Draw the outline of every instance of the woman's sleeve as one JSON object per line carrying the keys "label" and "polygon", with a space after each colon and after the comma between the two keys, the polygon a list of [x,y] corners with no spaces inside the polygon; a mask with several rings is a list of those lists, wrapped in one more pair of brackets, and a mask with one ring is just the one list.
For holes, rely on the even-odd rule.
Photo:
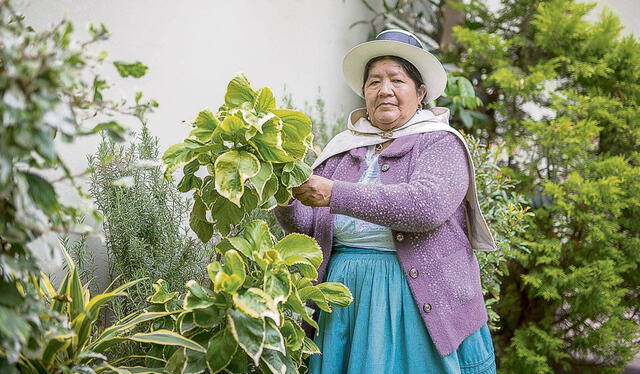
{"label": "woman's sleeve", "polygon": [[[298,199],[292,198],[291,202],[284,206],[276,206],[274,209],[274,213],[277,220],[287,234],[294,232],[305,234],[309,236],[313,236],[313,215],[314,217],[313,207],[307,206],[301,203]],[[324,163],[313,170],[313,174],[317,175],[321,174],[325,164]]]}
{"label": "woman's sleeve", "polygon": [[436,133],[428,133],[426,144],[416,145],[422,148],[415,162],[415,168],[407,183],[387,184],[359,184],[335,180],[330,203],[330,213],[343,214],[388,227],[394,230],[410,232],[421,232],[433,230],[444,223],[454,213],[465,197],[469,184],[469,174],[465,147],[455,134],[443,131]]}

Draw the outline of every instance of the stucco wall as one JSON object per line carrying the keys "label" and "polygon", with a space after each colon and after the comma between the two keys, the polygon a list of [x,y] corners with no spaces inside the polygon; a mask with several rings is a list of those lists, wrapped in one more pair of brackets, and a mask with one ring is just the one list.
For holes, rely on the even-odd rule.
{"label": "stucco wall", "polygon": [[[361,25],[349,30],[349,25],[356,21],[369,18],[370,14],[358,0],[195,0],[182,2],[150,0],[74,0],[24,0],[17,3],[29,23],[38,29],[67,16],[74,22],[79,33],[90,23],[104,23],[112,33],[111,39],[101,46],[110,52],[110,60],[141,61],[150,67],[146,76],[138,80],[120,80],[113,68],[103,71],[117,83],[116,97],[140,90],[159,101],[160,106],[150,118],[150,127],[154,135],[159,137],[161,150],[184,138],[190,129],[182,121],[191,119],[204,107],[217,108],[222,102],[226,83],[237,71],[244,71],[255,87],[270,86],[280,99],[285,84],[298,105],[315,100],[320,87],[330,116],[355,108],[361,102],[348,88],[341,78],[341,58],[348,49],[365,39],[369,29]],[[636,0],[601,0],[592,14],[594,20],[604,4],[620,15],[629,32],[640,34],[640,3]],[[59,148],[74,172],[78,173],[87,167],[86,155],[95,152],[98,140],[94,138]],[[62,260],[50,251],[42,250],[43,265],[47,271],[55,272]],[[99,240],[92,239],[89,244],[94,249],[99,260],[105,257]],[[74,200],[74,195],[64,186],[59,186],[63,199]],[[105,276],[103,266],[97,277],[104,284]],[[493,6],[498,6],[499,0],[490,0]],[[130,122],[131,127],[138,128],[136,122]],[[35,246],[44,247],[43,240]],[[55,236],[48,241],[55,243]]]}

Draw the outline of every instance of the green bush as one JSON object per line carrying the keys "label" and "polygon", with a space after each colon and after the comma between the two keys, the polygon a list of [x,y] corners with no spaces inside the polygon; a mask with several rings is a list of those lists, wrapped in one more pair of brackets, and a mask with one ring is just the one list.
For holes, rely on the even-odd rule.
{"label": "green bush", "polygon": [[[228,85],[224,104],[215,114],[204,109],[193,123],[194,129],[186,140],[169,148],[163,156],[168,178],[177,166],[184,165],[184,175],[177,188],[183,191],[195,190],[190,224],[202,241],[209,241],[216,226],[225,238],[214,247],[222,258],[207,265],[210,284],[203,287],[198,281],[189,281],[176,320],[165,318],[153,324],[151,332],[135,335],[154,345],[149,352],[164,364],[163,370],[173,373],[202,371],[244,373],[259,370],[264,373],[306,372],[304,361],[308,355],[320,352],[314,342],[306,336],[299,322],[303,320],[317,328],[310,309],[304,302],[312,301],[329,313],[332,306],[346,306],[353,300],[350,291],[341,283],[329,282],[312,285],[318,276],[317,270],[322,260],[322,251],[313,238],[300,234],[290,234],[277,241],[264,220],[247,221],[243,228],[237,225],[255,209],[271,210],[276,204],[285,205],[291,197],[291,188],[300,185],[309,177],[311,170],[302,160],[312,144],[311,121],[302,112],[286,109],[277,109],[275,99],[267,87],[254,92],[244,74],[238,74]],[[170,292],[165,281],[160,281],[153,287],[157,290],[148,300],[156,306],[152,310],[160,312],[176,311],[178,293]],[[203,179],[197,174],[202,166],[208,174]],[[241,230],[240,235],[229,235]]]}
{"label": "green bush", "polygon": [[145,123],[138,137],[127,144],[117,144],[104,135],[96,153],[88,158],[91,170],[89,191],[99,211],[102,215],[110,278],[120,284],[139,278],[147,278],[129,290],[129,297],[113,304],[111,308],[117,320],[147,305],[146,298],[154,281],[161,278],[165,280],[171,289],[180,289],[191,279],[203,280],[206,275],[204,269],[208,262],[210,253],[203,243],[189,235],[189,229],[185,224],[190,208],[189,202],[179,194],[174,185],[163,177],[162,166],[159,159],[158,139],[151,134]]}
{"label": "green bush", "polygon": [[[86,225],[78,225],[78,217],[89,215],[99,219],[97,212],[74,205],[66,205],[59,201],[54,184],[63,182],[70,183],[81,198],[87,198],[67,166],[59,156],[53,140],[57,137],[68,143],[84,136],[106,131],[115,139],[122,139],[126,130],[113,119],[95,124],[104,115],[129,115],[141,118],[154,106],[153,102],[142,101],[142,94],[137,94],[134,104],[124,100],[112,101],[103,96],[109,84],[96,72],[105,65],[106,53],[89,53],[90,48],[109,36],[105,27],[89,27],[89,38],[81,41],[73,38],[73,25],[66,20],[42,31],[36,31],[25,24],[23,17],[16,13],[10,1],[0,1],[0,33],[3,37],[0,52],[0,288],[0,372],[14,373],[19,362],[27,352],[42,352],[45,348],[47,328],[63,328],[53,322],[57,318],[42,301],[34,287],[27,286],[40,274],[30,242],[49,234],[82,234],[88,231]],[[136,70],[138,77],[145,68],[141,63],[128,64],[116,63],[122,76]],[[58,177],[50,177],[56,171]]]}
{"label": "green bush", "polygon": [[535,216],[530,218],[526,238],[531,247],[531,253],[519,253],[509,264],[509,275],[504,277],[500,303],[495,307],[501,316],[500,332],[496,337],[502,371],[513,373],[555,373],[559,372],[618,373],[638,353],[639,341],[638,304],[640,226],[636,218],[640,212],[640,174],[638,145],[640,141],[640,70],[640,46],[635,36],[619,37],[622,26],[614,14],[605,9],[598,22],[590,23],[583,18],[594,5],[568,0],[533,1],[517,0],[493,13],[481,1],[472,1],[466,8],[466,22],[454,30],[463,50],[458,61],[464,73],[469,75],[485,104],[484,111],[491,120],[477,123],[474,133],[492,141],[503,139],[506,145],[502,171],[518,182],[517,190],[526,195]]}
{"label": "green bush", "polygon": [[39,299],[47,308],[47,313],[41,313],[39,323],[42,330],[37,332],[31,338],[39,343],[24,347],[15,366],[20,373],[30,374],[53,373],[77,373],[114,372],[128,369],[118,367],[114,358],[108,359],[106,355],[109,350],[118,345],[131,340],[138,340],[139,336],[129,336],[130,331],[139,324],[170,315],[170,312],[160,313],[139,313],[133,314],[98,332],[96,323],[101,310],[104,306],[116,299],[127,295],[125,291],[143,279],[134,280],[112,290],[107,289],[104,293],[93,296],[81,280],[76,265],[67,252],[63,250],[68,270],[56,291],[46,274],[41,274],[40,278],[32,277],[29,283],[19,283],[19,290],[24,293],[31,292],[38,295]]}

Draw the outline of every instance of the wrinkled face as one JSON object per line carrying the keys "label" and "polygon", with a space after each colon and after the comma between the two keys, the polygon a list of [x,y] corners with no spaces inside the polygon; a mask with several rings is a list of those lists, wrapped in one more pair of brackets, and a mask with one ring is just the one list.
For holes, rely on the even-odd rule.
{"label": "wrinkled face", "polygon": [[400,64],[391,59],[384,59],[371,64],[368,77],[364,85],[364,92],[366,107],[372,124],[383,130],[389,130],[404,124],[415,114],[422,99],[426,93],[426,85],[417,88],[415,83]]}

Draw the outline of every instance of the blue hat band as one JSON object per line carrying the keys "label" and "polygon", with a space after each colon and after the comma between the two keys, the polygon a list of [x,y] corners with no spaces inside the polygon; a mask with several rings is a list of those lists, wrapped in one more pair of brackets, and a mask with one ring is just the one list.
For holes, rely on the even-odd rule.
{"label": "blue hat band", "polygon": [[382,33],[376,37],[376,40],[384,40],[395,41],[405,43],[422,49],[421,45],[415,38],[410,35],[404,33],[398,32],[391,31]]}

